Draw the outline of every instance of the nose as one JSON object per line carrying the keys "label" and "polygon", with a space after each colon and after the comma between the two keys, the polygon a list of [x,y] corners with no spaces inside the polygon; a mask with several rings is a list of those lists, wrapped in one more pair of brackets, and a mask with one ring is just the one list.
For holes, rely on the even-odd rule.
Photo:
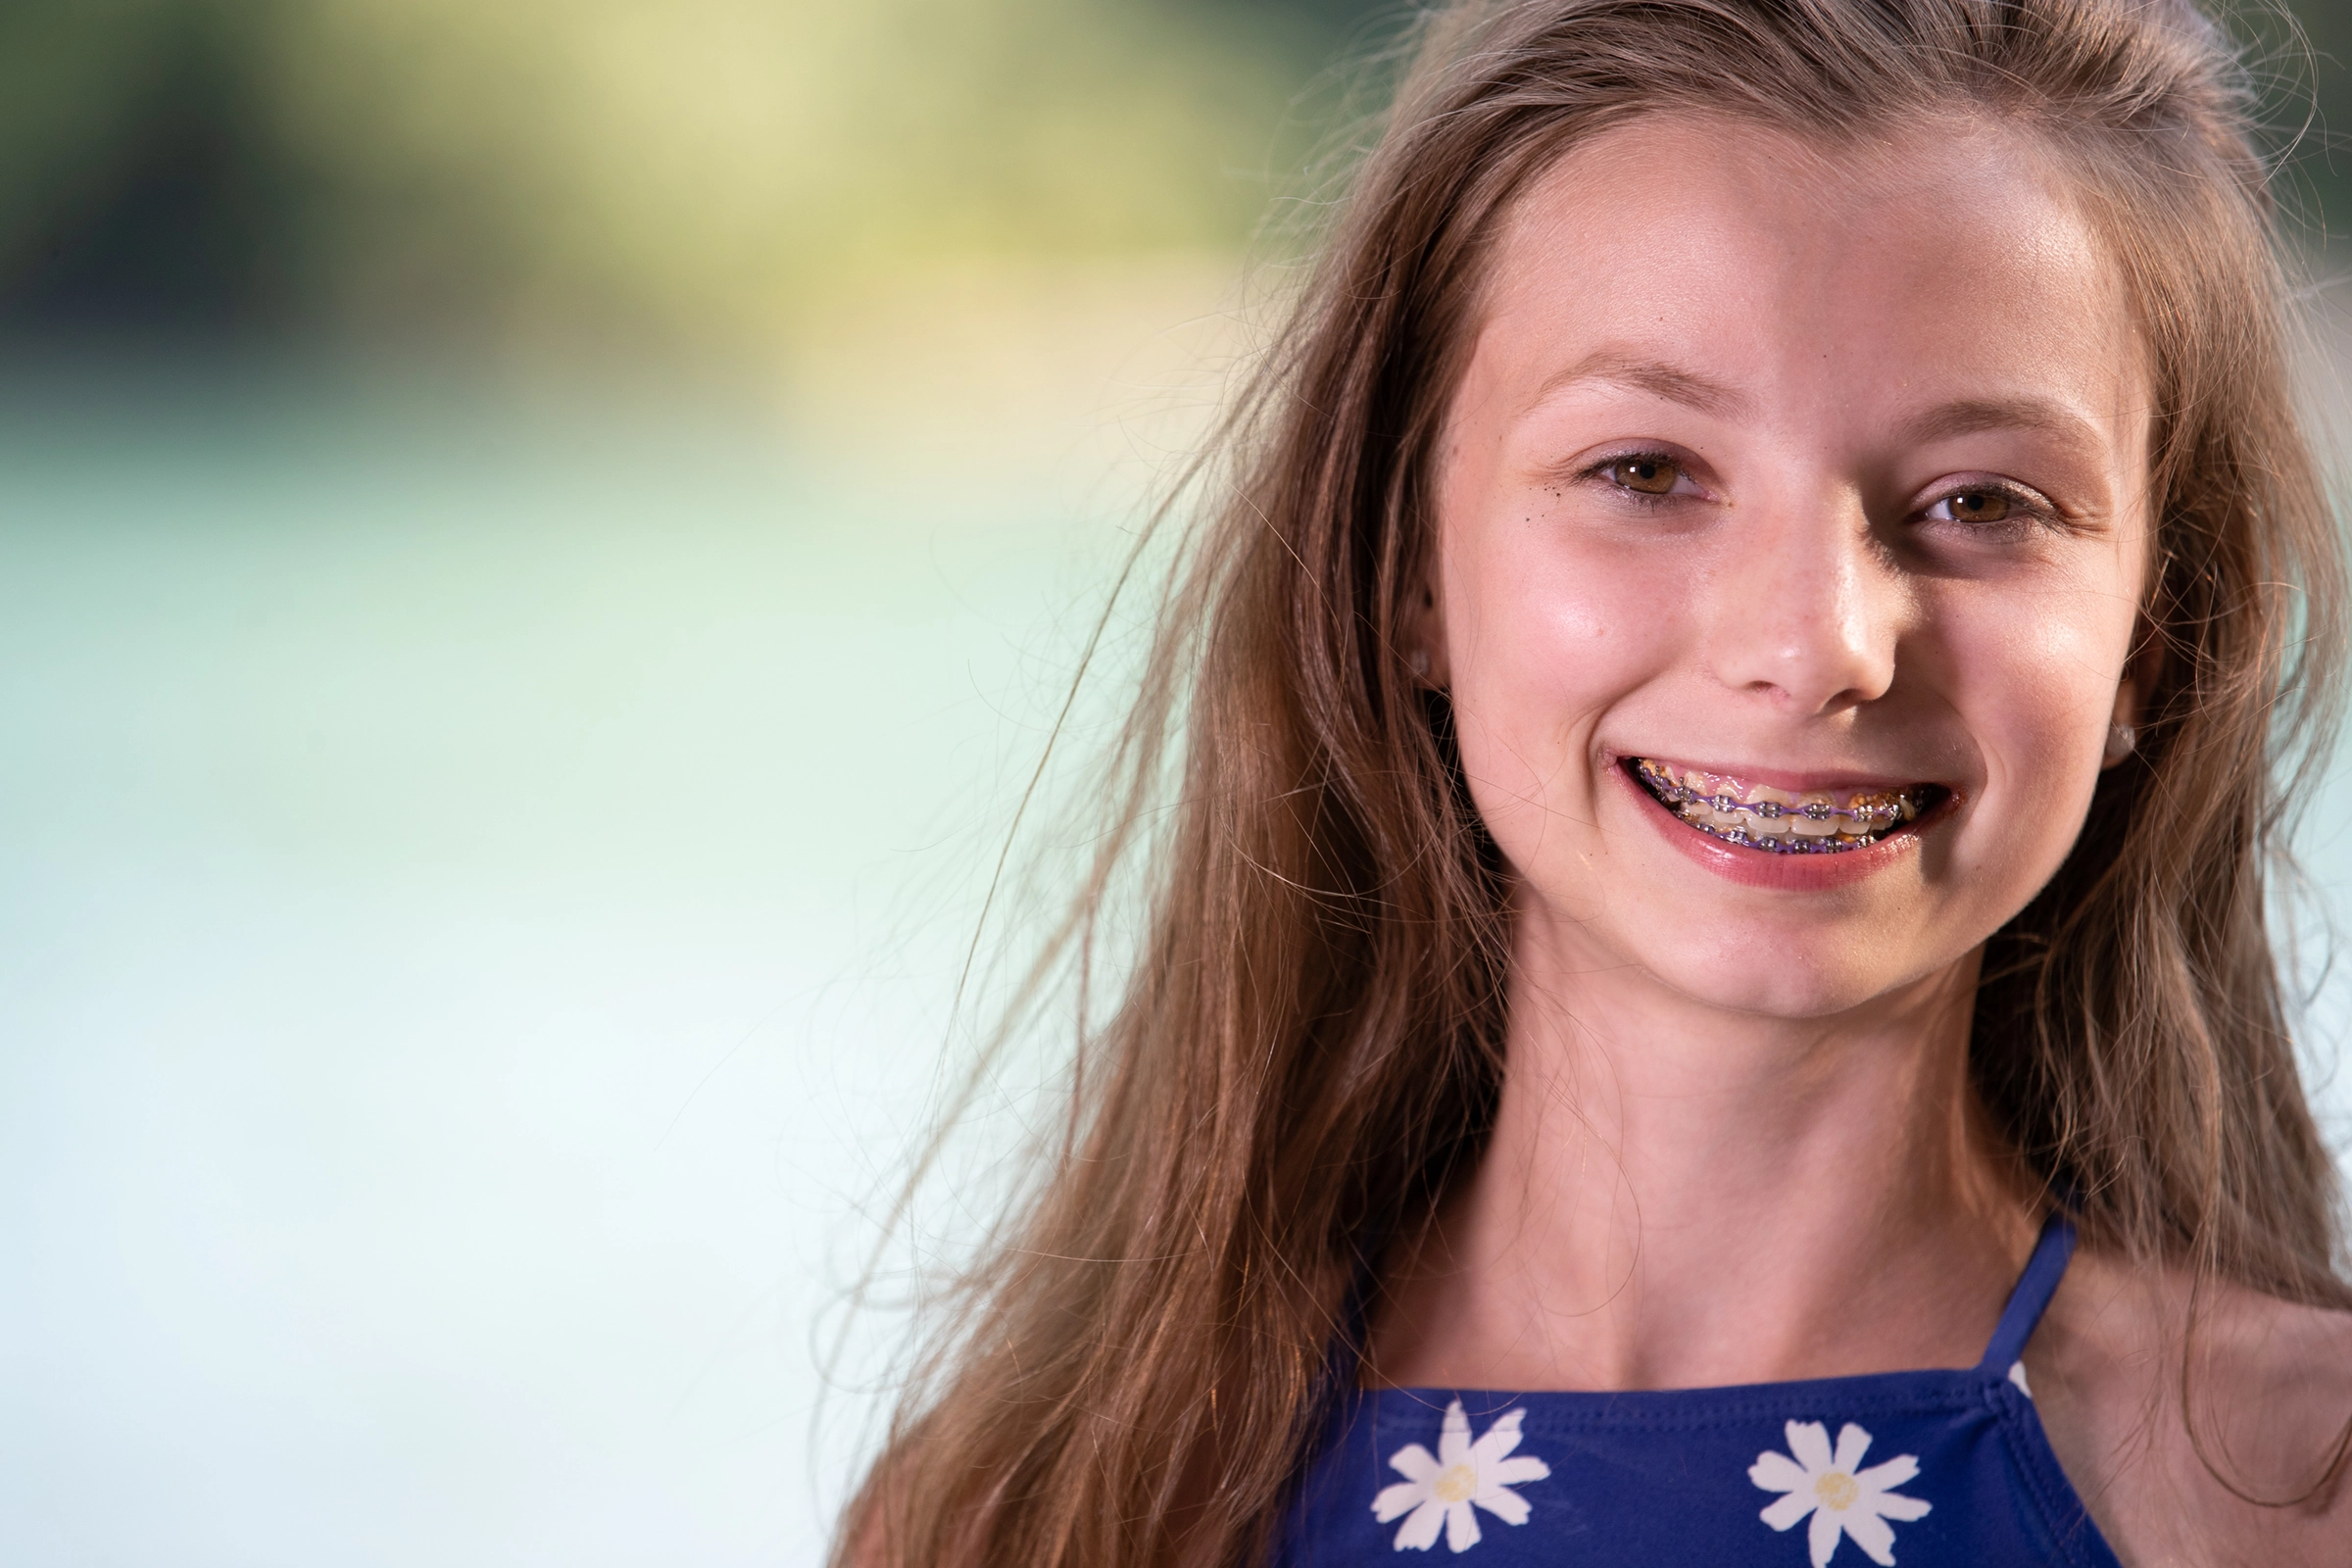
{"label": "nose", "polygon": [[1728,687],[1761,697],[1791,716],[1831,715],[1884,696],[1893,680],[1902,593],[1857,499],[1849,496],[1771,504],[1742,521],[1737,566],[1711,575],[1706,659],[1714,677]]}

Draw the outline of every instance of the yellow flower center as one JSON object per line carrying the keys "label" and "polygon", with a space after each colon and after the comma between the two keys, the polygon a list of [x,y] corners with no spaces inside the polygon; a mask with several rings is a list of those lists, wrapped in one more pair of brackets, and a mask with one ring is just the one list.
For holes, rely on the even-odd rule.
{"label": "yellow flower center", "polygon": [[1436,1479],[1431,1492],[1438,1500],[1450,1504],[1470,1499],[1476,1490],[1476,1473],[1471,1465],[1464,1463],[1446,1468]]}
{"label": "yellow flower center", "polygon": [[1841,1512],[1851,1507],[1858,1498],[1860,1491],[1859,1485],[1852,1476],[1842,1471],[1833,1471],[1820,1476],[1813,1487],[1821,1505],[1834,1512]]}

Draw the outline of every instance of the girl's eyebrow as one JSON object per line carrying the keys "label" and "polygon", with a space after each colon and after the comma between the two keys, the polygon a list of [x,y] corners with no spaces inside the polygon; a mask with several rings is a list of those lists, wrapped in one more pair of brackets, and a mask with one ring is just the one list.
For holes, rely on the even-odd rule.
{"label": "girl's eyebrow", "polygon": [[[1539,406],[1563,390],[1585,383],[1599,383],[1657,397],[1713,416],[1736,419],[1746,416],[1756,407],[1749,395],[1669,363],[1604,348],[1544,380],[1532,406]],[[2046,436],[2088,453],[2096,453],[2103,444],[2094,424],[2074,409],[2058,401],[2029,394],[2012,397],[1964,399],[1933,407],[1905,420],[1898,433],[1909,444],[1997,430],[2021,430]]]}
{"label": "girl's eyebrow", "polygon": [[2015,397],[1960,400],[1930,408],[1904,421],[1899,433],[1905,441],[1922,443],[1958,436],[1999,430],[2022,430],[2045,436],[2094,455],[2103,445],[2095,425],[2081,414],[2057,401],[2029,395]]}
{"label": "girl's eyebrow", "polygon": [[1651,395],[1716,417],[1737,418],[1745,416],[1754,407],[1752,400],[1745,394],[1697,373],[1659,360],[1642,358],[1605,347],[1544,380],[1533,403],[1538,406],[1565,388],[1584,382],[1598,382]]}

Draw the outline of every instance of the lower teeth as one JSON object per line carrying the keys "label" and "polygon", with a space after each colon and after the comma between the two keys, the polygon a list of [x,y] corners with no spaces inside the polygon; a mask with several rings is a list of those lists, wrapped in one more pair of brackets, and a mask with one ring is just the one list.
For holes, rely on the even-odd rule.
{"label": "lower teeth", "polygon": [[1858,835],[1840,834],[1824,838],[1785,838],[1767,835],[1751,835],[1740,829],[1722,829],[1709,824],[1690,822],[1686,824],[1724,842],[1777,854],[1803,855],[1836,854],[1861,848],[1880,841],[1884,834]]}

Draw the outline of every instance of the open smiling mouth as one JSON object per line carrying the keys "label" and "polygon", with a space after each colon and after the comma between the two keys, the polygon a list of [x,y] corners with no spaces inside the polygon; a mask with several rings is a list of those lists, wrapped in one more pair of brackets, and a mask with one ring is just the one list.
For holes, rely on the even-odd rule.
{"label": "open smiling mouth", "polygon": [[1836,855],[1869,847],[1907,827],[1950,796],[1942,785],[1919,784],[1896,790],[1795,793],[1745,783],[1732,777],[1639,758],[1627,760],[1634,778],[1688,826],[1729,844],[1776,854]]}

